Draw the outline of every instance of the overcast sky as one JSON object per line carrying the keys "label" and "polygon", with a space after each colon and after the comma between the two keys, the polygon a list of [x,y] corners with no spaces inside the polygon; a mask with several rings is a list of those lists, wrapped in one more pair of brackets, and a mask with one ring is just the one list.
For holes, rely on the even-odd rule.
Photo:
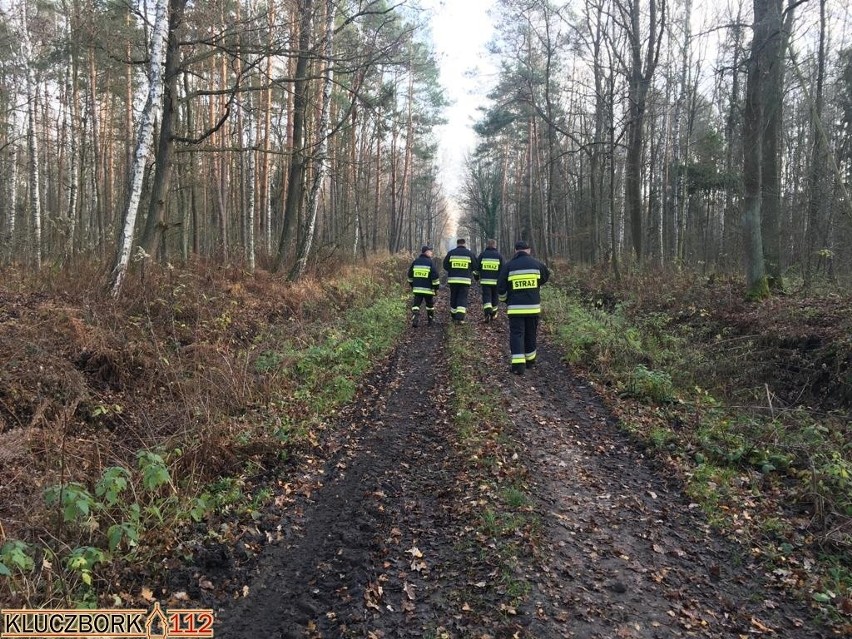
{"label": "overcast sky", "polygon": [[486,46],[492,36],[492,24],[487,12],[495,0],[422,0],[422,5],[432,11],[432,35],[439,63],[441,83],[451,104],[444,114],[449,122],[438,130],[441,151],[440,158],[442,177],[447,193],[452,197],[459,188],[464,155],[473,149],[476,138],[471,127],[479,116],[477,108],[485,104],[485,95],[491,87],[495,73],[487,58]]}

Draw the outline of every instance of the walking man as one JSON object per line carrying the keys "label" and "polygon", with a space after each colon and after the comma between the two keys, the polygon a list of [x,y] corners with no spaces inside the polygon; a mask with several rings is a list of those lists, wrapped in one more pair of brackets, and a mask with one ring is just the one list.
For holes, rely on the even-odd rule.
{"label": "walking man", "polygon": [[511,373],[523,376],[525,370],[534,366],[536,359],[536,347],[538,323],[540,314],[540,287],[549,280],[550,275],[548,267],[530,255],[530,245],[525,241],[521,240],[515,243],[515,255],[501,270],[498,280],[497,289],[499,300],[506,303],[510,329]]}
{"label": "walking man", "polygon": [[408,272],[408,281],[413,294],[411,323],[414,328],[418,326],[421,306],[425,301],[428,325],[432,324],[434,320],[434,299],[440,285],[439,273],[433,262],[433,247],[429,245],[422,245],[421,253],[412,263]]}
{"label": "walking man", "polygon": [[473,273],[479,269],[476,257],[466,246],[466,239],[458,238],[456,247],[447,253],[443,262],[443,268],[448,274],[447,282],[450,289],[450,312],[452,320],[457,323],[464,323],[466,315],[469,289],[471,284]]}
{"label": "walking man", "polygon": [[498,313],[498,303],[497,286],[499,273],[503,263],[503,258],[497,249],[496,239],[487,239],[486,247],[477,258],[479,263],[479,281],[482,293],[482,302],[483,314],[486,322],[492,322]]}

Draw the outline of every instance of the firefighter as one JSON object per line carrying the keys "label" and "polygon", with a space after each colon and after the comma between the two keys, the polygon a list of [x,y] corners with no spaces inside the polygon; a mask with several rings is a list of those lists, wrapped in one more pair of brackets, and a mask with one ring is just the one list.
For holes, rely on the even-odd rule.
{"label": "firefighter", "polygon": [[411,324],[414,328],[418,326],[421,306],[425,301],[428,325],[432,325],[434,320],[434,300],[440,285],[439,273],[433,262],[433,246],[424,244],[421,249],[421,253],[412,263],[408,271],[408,281],[413,294]]}
{"label": "firefighter", "polygon": [[452,320],[459,324],[464,323],[466,315],[469,289],[472,282],[472,277],[478,270],[478,265],[476,257],[466,246],[465,238],[458,238],[456,247],[447,253],[443,262],[443,267],[448,275],[447,282],[450,289],[450,312]]}
{"label": "firefighter", "polygon": [[550,274],[547,266],[531,256],[529,243],[522,240],[515,243],[515,256],[503,266],[498,278],[497,289],[499,300],[506,303],[510,329],[511,373],[523,376],[525,370],[534,366],[536,359],[536,344],[538,324],[540,313],[540,287],[549,280]]}
{"label": "firefighter", "polygon": [[502,256],[497,249],[496,239],[488,239],[485,248],[478,257],[479,269],[479,281],[482,293],[482,307],[485,322],[492,322],[498,313],[498,305],[497,286],[499,273],[504,261]]}

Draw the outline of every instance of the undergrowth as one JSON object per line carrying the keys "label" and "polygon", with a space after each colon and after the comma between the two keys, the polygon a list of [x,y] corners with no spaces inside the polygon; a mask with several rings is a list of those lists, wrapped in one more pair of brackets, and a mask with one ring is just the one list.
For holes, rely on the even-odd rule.
{"label": "undergrowth", "polygon": [[6,315],[0,322],[0,336],[8,347],[0,364],[0,435],[4,443],[0,466],[0,600],[9,605],[44,606],[120,605],[118,571],[157,563],[187,527],[199,522],[208,526],[225,512],[255,515],[273,495],[251,482],[281,472],[293,455],[315,442],[324,417],[352,398],[361,375],[391,349],[404,326],[406,300],[394,275],[404,269],[391,257],[381,262],[291,284],[267,273],[208,271],[204,268],[149,273],[145,282],[129,282],[125,296],[114,302],[96,287],[97,276],[81,280],[54,273],[36,280],[12,280],[0,291]]}
{"label": "undergrowth", "polygon": [[[767,308],[735,301],[730,289],[714,290],[687,278],[643,280],[639,277],[620,287],[600,280],[598,273],[559,272],[554,285],[543,289],[543,303],[550,328],[569,363],[595,381],[604,395],[620,399],[611,403],[624,427],[681,472],[689,495],[703,508],[710,522],[744,542],[770,563],[769,573],[777,586],[791,589],[804,596],[829,623],[847,627],[852,613],[852,489],[852,428],[849,405],[843,406],[844,384],[852,383],[843,362],[850,362],[849,316],[834,330],[834,319],[850,302],[831,298],[824,309],[814,302],[787,301],[790,311],[773,301]],[[811,382],[811,370],[823,375],[826,366],[801,364],[809,357],[837,363],[832,382],[840,391],[825,399],[828,410],[793,401],[784,384],[798,385],[800,399]],[[799,365],[800,381],[776,374],[793,360]],[[798,328],[806,303],[809,325]],[[797,331],[804,331],[808,339],[796,340]],[[814,403],[822,397],[815,392],[808,395]],[[821,322],[830,327],[820,334]],[[787,325],[778,318],[789,317]]]}

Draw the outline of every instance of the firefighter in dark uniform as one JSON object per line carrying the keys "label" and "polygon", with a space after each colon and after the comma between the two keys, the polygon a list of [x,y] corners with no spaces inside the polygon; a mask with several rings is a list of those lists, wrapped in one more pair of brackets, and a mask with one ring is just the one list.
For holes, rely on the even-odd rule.
{"label": "firefighter in dark uniform", "polygon": [[487,239],[486,247],[477,258],[479,263],[479,281],[482,293],[482,304],[484,321],[492,322],[498,313],[498,303],[497,286],[499,273],[504,261],[502,256],[496,248],[497,244],[495,239]]}
{"label": "firefighter in dark uniform", "polygon": [[477,257],[467,248],[465,239],[459,237],[456,247],[447,253],[443,262],[443,268],[448,273],[447,281],[450,291],[450,314],[455,323],[464,323],[466,315],[469,289],[472,282],[473,275],[478,269]]}
{"label": "firefighter in dark uniform", "polygon": [[412,313],[411,322],[413,327],[418,327],[421,306],[425,301],[428,325],[432,324],[434,320],[434,299],[440,285],[439,273],[433,262],[433,247],[429,245],[422,245],[421,253],[412,263],[408,271],[408,281],[413,294],[413,299],[411,309]]}
{"label": "firefighter in dark uniform", "polygon": [[523,240],[515,243],[515,256],[503,266],[499,275],[497,289],[499,300],[506,303],[510,329],[511,373],[523,375],[526,369],[534,366],[536,359],[536,345],[538,324],[540,313],[540,287],[549,280],[550,274],[547,266],[531,256],[529,244]]}

